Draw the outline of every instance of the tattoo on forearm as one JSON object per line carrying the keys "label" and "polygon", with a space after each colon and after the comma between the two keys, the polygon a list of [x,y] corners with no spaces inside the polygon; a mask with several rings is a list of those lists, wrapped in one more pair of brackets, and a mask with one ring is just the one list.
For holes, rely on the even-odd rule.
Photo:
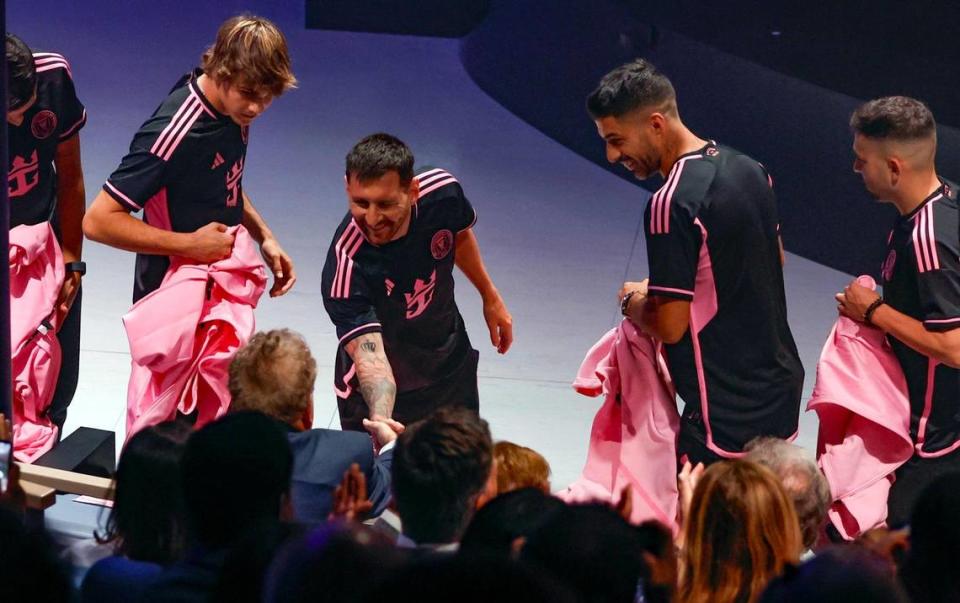
{"label": "tattoo on forearm", "polygon": [[396,386],[390,365],[383,348],[379,343],[380,335],[360,336],[354,345],[348,347],[357,369],[357,375],[359,383],[359,390],[372,415],[391,417],[396,397]]}

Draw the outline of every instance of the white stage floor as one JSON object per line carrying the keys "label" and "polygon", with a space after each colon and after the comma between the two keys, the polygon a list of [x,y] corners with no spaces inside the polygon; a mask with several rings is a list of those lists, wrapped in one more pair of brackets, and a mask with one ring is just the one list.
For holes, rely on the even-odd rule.
{"label": "white stage floor", "polygon": [[[625,276],[634,281],[645,276],[646,258],[642,238],[633,246],[647,193],[613,176],[541,134],[490,99],[467,77],[458,58],[459,41],[450,40],[303,30],[302,3],[253,3],[252,9],[277,21],[287,34],[300,87],[282,98],[253,126],[244,186],[296,263],[299,282],[287,297],[263,300],[257,314],[258,328],[290,327],[306,335],[320,366],[315,397],[318,426],[338,427],[332,383],[336,337],[320,301],[320,271],[329,240],[347,207],[342,186],[343,157],[352,144],[367,133],[388,130],[410,143],[420,163],[441,166],[457,175],[480,215],[476,228],[486,264],[514,317],[516,342],[507,356],[498,356],[489,343],[477,295],[465,278],[459,278],[458,300],[475,347],[481,350],[480,371],[481,411],[497,437],[538,449],[550,461],[557,489],[576,478],[582,468],[592,417],[602,401],[578,396],[569,385],[586,350],[619,320],[615,295]],[[145,2],[118,3],[109,15],[54,0],[8,3],[8,28],[36,48],[64,53],[70,60],[78,90],[90,116],[82,137],[88,200],[92,198],[127,149],[131,136],[181,74],[192,68],[222,19],[250,6],[241,3]],[[130,305],[134,255],[87,242],[83,253],[90,270],[85,278],[80,383],[67,420],[66,434],[82,425],[115,431],[122,442],[129,357],[120,318]],[[836,316],[833,294],[850,280],[850,276],[788,254],[786,276],[791,325],[807,371],[805,401],[812,387],[818,352]],[[798,442],[812,450],[816,440],[816,417],[803,413]]]}

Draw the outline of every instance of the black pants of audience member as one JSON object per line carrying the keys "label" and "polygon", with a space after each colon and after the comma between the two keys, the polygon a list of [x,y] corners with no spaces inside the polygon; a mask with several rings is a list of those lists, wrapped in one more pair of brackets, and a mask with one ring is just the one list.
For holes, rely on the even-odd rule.
{"label": "black pants of audience member", "polygon": [[56,389],[47,414],[51,420],[58,428],[58,438],[62,438],[63,426],[65,422],[68,408],[75,394],[78,382],[80,345],[82,291],[82,285],[78,290],[76,298],[57,335],[61,348],[62,356],[61,367]]}
{"label": "black pants of audience member", "polygon": [[895,474],[895,481],[891,488],[888,500],[888,525],[894,528],[902,527],[909,522],[913,507],[916,500],[927,486],[944,474],[960,472],[960,448],[942,457],[932,458],[923,458],[915,455],[898,469]]}
{"label": "black pants of audience member", "polygon": [[[478,351],[471,349],[467,357],[456,372],[443,380],[421,389],[397,394],[392,418],[405,425],[425,418],[441,407],[461,406],[479,413],[479,398],[477,382]],[[342,430],[363,431],[362,419],[369,417],[369,410],[359,391],[355,388],[346,399],[338,398],[338,404]]]}

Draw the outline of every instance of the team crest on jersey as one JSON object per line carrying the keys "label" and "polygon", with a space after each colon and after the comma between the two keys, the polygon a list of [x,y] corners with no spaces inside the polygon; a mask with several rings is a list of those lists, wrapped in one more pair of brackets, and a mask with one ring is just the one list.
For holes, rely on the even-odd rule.
{"label": "team crest on jersey", "polygon": [[719,154],[719,150],[715,147],[708,147],[705,153],[709,156],[716,156]]}
{"label": "team crest on jersey", "polygon": [[38,170],[39,166],[37,151],[35,149],[28,159],[19,156],[15,156],[10,167],[8,175],[8,196],[12,198],[21,196],[27,193],[37,185],[39,176]]}
{"label": "team crest on jersey", "polygon": [[429,279],[425,282],[420,278],[415,280],[413,293],[404,293],[407,306],[406,318],[411,319],[417,317],[425,311],[432,301],[436,283],[436,270],[434,270]]}
{"label": "team crest on jersey", "polygon": [[244,160],[241,158],[231,166],[226,175],[227,198],[226,203],[227,207],[233,207],[238,204],[240,189],[240,183],[243,172]]}
{"label": "team crest on jersey", "polygon": [[57,124],[57,117],[51,110],[42,110],[34,116],[31,122],[31,131],[34,137],[41,140],[50,136],[56,128]]}
{"label": "team crest on jersey", "polygon": [[437,260],[441,260],[449,254],[453,246],[453,235],[451,231],[446,229],[437,232],[432,238],[430,247],[432,256]]}
{"label": "team crest on jersey", "polygon": [[890,250],[882,266],[882,271],[881,269],[882,276],[885,282],[890,282],[893,276],[893,272],[897,257],[896,250]]}

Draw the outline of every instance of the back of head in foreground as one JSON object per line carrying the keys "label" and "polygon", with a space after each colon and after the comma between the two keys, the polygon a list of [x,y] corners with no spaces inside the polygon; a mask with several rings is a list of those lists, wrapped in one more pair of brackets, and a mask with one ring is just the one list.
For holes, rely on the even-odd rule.
{"label": "back of head in foreground", "polygon": [[103,535],[97,535],[98,541],[113,543],[115,553],[137,561],[151,562],[166,565],[178,559],[186,546],[186,524],[182,490],[181,460],[191,429],[186,423],[172,421],[145,428],[134,434],[126,444],[121,454],[114,480],[114,504],[110,512]]}
{"label": "back of head in foreground", "polygon": [[195,432],[188,441],[182,462],[184,496],[191,533],[200,543],[210,548],[221,548],[229,545],[246,530],[262,524],[280,520],[282,505],[289,488],[292,466],[292,458],[286,437],[271,418],[256,412],[231,413]]}
{"label": "back of head in foreground", "polygon": [[[529,487],[502,493],[481,508],[474,516],[461,541],[460,551],[511,557],[523,540],[552,518],[554,514],[565,507],[565,503],[558,498],[543,493],[540,489]],[[498,463],[498,478],[500,474],[500,467]]]}
{"label": "back of head in foreground", "polygon": [[805,549],[812,549],[818,538],[832,500],[832,496],[828,482],[816,463],[808,457],[802,448],[783,439],[770,437],[760,437],[749,442],[745,448],[747,452],[746,460],[760,464],[768,468],[779,477],[784,488],[793,501],[801,529]]}
{"label": "back of head in foreground", "polygon": [[404,534],[418,544],[446,544],[458,541],[472,518],[478,504],[495,494],[495,476],[493,472],[493,445],[487,423],[473,412],[460,408],[443,408],[424,420],[408,425],[397,441],[392,463],[392,485],[396,507],[401,519]]}
{"label": "back of head in foreground", "polygon": [[715,463],[706,470],[696,487],[688,516],[684,523],[684,547],[677,601],[684,603],[726,603],[755,601],[771,579],[781,574],[787,565],[797,563],[803,547],[797,516],[792,502],[775,475],[767,468],[748,461],[734,460]]}
{"label": "back of head in foreground", "polygon": [[312,421],[313,390],[317,372],[316,363],[304,338],[299,334],[288,329],[277,329],[264,332],[258,332],[237,353],[231,362],[229,370],[229,388],[231,396],[231,411],[259,411],[275,419],[295,427],[306,428]]}
{"label": "back of head in foreground", "polygon": [[611,508],[601,504],[568,506],[552,513],[550,518],[529,536],[520,552],[520,560],[548,572],[569,585],[587,600],[599,603],[632,602],[637,594],[638,582],[643,572],[643,542],[638,532]]}
{"label": "back of head in foreground", "polygon": [[829,547],[797,568],[788,568],[781,577],[774,579],[760,598],[759,603],[805,603],[812,600],[821,603],[908,603],[897,582],[891,564],[878,554],[857,544],[846,544]]}
{"label": "back of head in foreground", "polygon": [[960,511],[960,473],[949,473],[939,477],[922,492],[915,503],[911,517],[909,550],[900,573],[902,581],[912,600],[917,603],[949,601],[960,601],[960,580],[957,575],[957,564],[960,559],[960,523],[957,518]]}

